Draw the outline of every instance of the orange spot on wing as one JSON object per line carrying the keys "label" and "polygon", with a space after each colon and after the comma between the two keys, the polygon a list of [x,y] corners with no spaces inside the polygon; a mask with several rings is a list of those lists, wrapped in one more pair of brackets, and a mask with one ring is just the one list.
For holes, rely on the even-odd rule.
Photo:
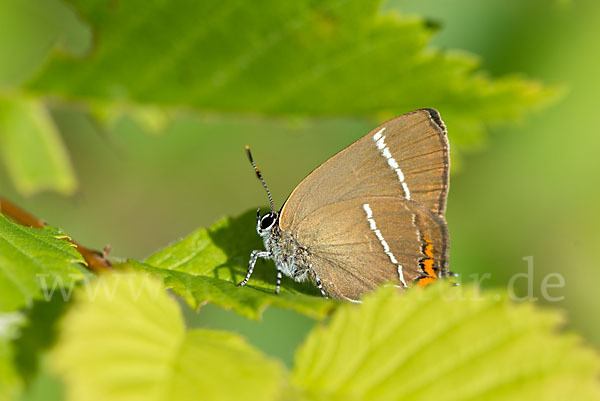
{"label": "orange spot on wing", "polygon": [[425,238],[424,240],[428,243],[427,244],[424,251],[425,255],[429,257],[430,258],[434,258],[433,251],[433,244],[429,240]]}
{"label": "orange spot on wing", "polygon": [[426,259],[422,261],[422,265],[425,272],[428,276],[435,278],[437,278],[437,275],[433,269],[434,261],[433,259]]}
{"label": "orange spot on wing", "polygon": [[424,287],[437,281],[437,279],[432,277],[428,277],[430,276],[419,279],[418,286],[420,287]]}
{"label": "orange spot on wing", "polygon": [[432,241],[427,238],[428,237],[423,236],[423,239],[426,243],[423,252],[426,256],[426,258],[423,258],[420,262],[422,268],[426,276],[419,279],[418,286],[424,287],[437,281],[437,275],[433,267],[435,262],[434,257],[433,251],[434,247]]}

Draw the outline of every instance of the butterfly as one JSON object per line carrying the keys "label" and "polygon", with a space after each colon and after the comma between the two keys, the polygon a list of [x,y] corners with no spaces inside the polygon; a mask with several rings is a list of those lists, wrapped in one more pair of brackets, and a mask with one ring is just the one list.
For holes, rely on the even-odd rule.
{"label": "butterfly", "polygon": [[257,210],[256,229],[266,249],[252,251],[246,276],[238,285],[243,286],[250,280],[257,258],[272,259],[277,267],[277,281],[275,293],[279,292],[282,275],[287,275],[297,281],[312,281],[324,297],[333,297],[355,301],[384,282],[392,282],[399,288],[407,288],[415,284],[424,286],[451,274],[448,269],[449,249],[449,234],[444,216],[449,186],[449,145],[446,128],[438,112],[433,109],[420,109],[389,120],[327,160],[301,181],[289,196],[279,212],[275,211],[271,194],[247,147],[247,155],[269,197],[270,211],[263,215]]}

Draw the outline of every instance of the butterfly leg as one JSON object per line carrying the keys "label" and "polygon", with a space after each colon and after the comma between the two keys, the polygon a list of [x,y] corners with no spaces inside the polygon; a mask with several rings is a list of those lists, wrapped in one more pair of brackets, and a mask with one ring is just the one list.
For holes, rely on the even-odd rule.
{"label": "butterfly leg", "polygon": [[248,268],[246,275],[243,281],[238,284],[238,286],[242,286],[246,285],[253,272],[256,262],[259,257],[264,258],[271,258],[271,254],[269,252],[265,251],[253,250],[250,257]]}
{"label": "butterfly leg", "polygon": [[458,273],[455,273],[451,271],[449,271],[448,274],[449,277],[453,279],[455,279],[452,283],[453,286],[460,286],[460,282],[458,280],[459,276],[460,277]]}
{"label": "butterfly leg", "polygon": [[321,293],[324,298],[328,298],[328,297],[324,290],[322,286],[322,283],[318,276],[316,271],[312,265],[311,263],[310,268],[315,276],[317,286]]}
{"label": "butterfly leg", "polygon": [[277,295],[279,294],[281,282],[282,276],[282,272],[278,265],[277,268],[277,279],[275,293]]}

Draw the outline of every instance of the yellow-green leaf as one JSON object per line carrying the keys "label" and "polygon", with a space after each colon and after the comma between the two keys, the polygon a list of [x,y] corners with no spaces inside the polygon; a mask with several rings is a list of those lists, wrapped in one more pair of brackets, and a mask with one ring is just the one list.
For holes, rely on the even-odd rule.
{"label": "yellow-green leaf", "polygon": [[269,360],[237,335],[209,330],[186,330],[178,304],[168,295],[159,281],[148,275],[113,274],[101,276],[87,288],[78,290],[75,305],[62,321],[60,339],[52,355],[52,364],[67,384],[67,400],[106,401],[199,400],[272,400],[278,398],[285,373],[279,363]]}
{"label": "yellow-green leaf", "polygon": [[472,288],[453,288],[437,285],[424,291],[414,290],[402,295],[389,286],[365,298],[363,305],[347,305],[340,308],[330,323],[313,331],[297,353],[292,381],[297,390],[309,399],[330,400],[370,400],[445,401],[455,400],[502,401],[550,401],[569,400],[588,401],[600,399],[600,362],[597,354],[583,347],[576,336],[556,332],[561,319],[556,312],[541,311],[530,304],[512,304],[498,294],[481,295]]}

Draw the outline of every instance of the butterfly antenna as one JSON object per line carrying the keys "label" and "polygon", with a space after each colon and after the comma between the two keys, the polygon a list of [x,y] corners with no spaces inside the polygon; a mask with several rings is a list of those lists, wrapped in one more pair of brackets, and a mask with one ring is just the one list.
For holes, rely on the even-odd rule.
{"label": "butterfly antenna", "polygon": [[274,205],[272,197],[259,169],[256,165],[253,160],[252,155],[248,146],[245,146],[246,153],[249,160],[254,169],[257,176],[260,181],[265,189],[269,199],[271,212],[275,211],[274,210]]}

